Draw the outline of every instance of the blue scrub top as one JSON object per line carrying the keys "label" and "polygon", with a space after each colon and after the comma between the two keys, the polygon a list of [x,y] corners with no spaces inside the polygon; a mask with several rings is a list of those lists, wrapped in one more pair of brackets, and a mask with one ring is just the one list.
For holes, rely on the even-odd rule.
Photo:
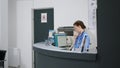
{"label": "blue scrub top", "polygon": [[79,48],[84,45],[80,45],[83,44],[83,41],[81,41],[85,39],[85,42],[83,50],[84,51],[88,49],[89,49],[90,43],[90,38],[86,32],[85,31],[83,32],[77,36],[76,41],[75,39],[74,49],[75,51],[75,48]]}

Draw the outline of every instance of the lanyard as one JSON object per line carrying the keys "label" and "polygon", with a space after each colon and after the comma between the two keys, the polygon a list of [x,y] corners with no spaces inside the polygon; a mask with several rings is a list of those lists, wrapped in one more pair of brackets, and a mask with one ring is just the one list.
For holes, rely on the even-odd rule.
{"label": "lanyard", "polygon": [[83,52],[86,40],[86,35],[85,38],[84,38],[82,47],[81,52]]}

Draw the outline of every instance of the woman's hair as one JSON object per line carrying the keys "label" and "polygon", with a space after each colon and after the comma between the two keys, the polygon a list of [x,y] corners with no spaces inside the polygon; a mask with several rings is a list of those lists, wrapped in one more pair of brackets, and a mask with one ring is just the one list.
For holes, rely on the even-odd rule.
{"label": "woman's hair", "polygon": [[77,26],[81,26],[82,29],[85,29],[86,27],[82,21],[78,20],[72,25]]}

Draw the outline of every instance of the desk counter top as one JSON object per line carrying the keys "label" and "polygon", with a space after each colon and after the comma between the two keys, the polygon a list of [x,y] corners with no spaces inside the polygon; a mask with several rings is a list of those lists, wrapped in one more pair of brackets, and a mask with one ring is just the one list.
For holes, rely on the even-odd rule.
{"label": "desk counter top", "polygon": [[45,42],[40,42],[33,45],[33,47],[34,51],[39,53],[42,54],[55,57],[64,58],[71,59],[75,59],[88,60],[95,60],[96,58],[97,50],[90,50],[89,52],[83,53],[76,52],[67,50],[64,50],[64,48],[61,48],[50,45],[46,45]]}

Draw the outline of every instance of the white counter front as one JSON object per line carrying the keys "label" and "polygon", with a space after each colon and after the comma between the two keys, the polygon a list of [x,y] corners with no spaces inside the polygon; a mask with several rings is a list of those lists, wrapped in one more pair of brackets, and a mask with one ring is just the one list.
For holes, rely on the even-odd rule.
{"label": "white counter front", "polygon": [[[33,47],[34,47],[47,50],[54,51],[62,52],[73,53],[78,53],[80,52],[73,51],[65,50],[65,48],[56,47],[52,45],[48,45],[44,43],[46,42],[40,42],[33,45]],[[94,54],[97,54],[97,49],[91,49],[87,52],[84,53]]]}

